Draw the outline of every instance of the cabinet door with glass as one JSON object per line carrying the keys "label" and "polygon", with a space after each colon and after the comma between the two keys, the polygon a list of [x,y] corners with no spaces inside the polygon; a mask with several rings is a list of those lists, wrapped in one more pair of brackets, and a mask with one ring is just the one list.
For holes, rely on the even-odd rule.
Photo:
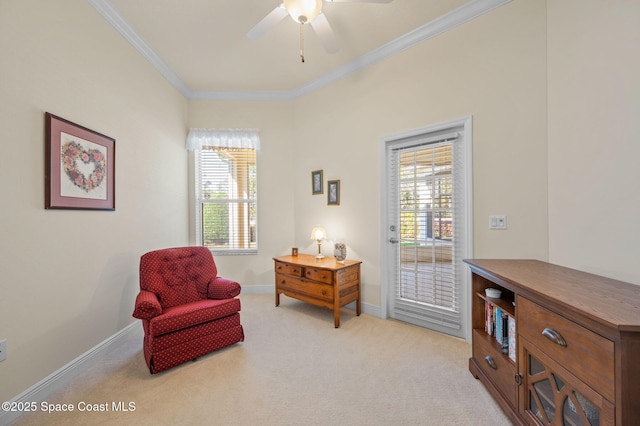
{"label": "cabinet door with glass", "polygon": [[609,401],[585,384],[520,335],[520,367],[522,383],[520,390],[520,413],[530,425],[587,426],[615,425],[615,406]]}

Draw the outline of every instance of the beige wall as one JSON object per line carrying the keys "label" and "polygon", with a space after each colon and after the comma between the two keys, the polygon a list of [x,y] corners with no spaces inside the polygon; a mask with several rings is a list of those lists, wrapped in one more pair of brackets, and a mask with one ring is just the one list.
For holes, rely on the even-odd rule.
{"label": "beige wall", "polygon": [[[316,222],[325,225],[330,236],[344,238],[353,255],[363,260],[363,300],[378,307],[381,303],[380,250],[381,202],[380,198],[381,140],[384,136],[473,115],[474,254],[480,257],[532,257],[542,259],[547,258],[546,179],[545,4],[538,1],[521,1],[511,3],[380,63],[297,102],[296,131],[302,141],[296,157],[296,239],[303,242]],[[341,179],[341,207],[326,206],[326,197],[310,195],[309,172],[316,169],[324,169],[325,179]],[[489,214],[507,214],[509,222],[509,231],[488,231]]]}
{"label": "beige wall", "polygon": [[[385,136],[471,115],[473,119],[474,217],[474,251],[476,257],[529,257],[552,261],[640,283],[633,261],[637,256],[638,226],[637,168],[639,124],[631,115],[638,110],[638,2],[617,0],[611,9],[598,0],[553,1],[517,0],[303,98],[289,102],[237,102],[185,101],[138,53],[83,0],[2,0],[0,7],[0,135],[5,149],[0,157],[0,254],[3,258],[0,303],[0,339],[8,338],[9,360],[0,363],[0,400],[10,399],[128,325],[138,284],[138,258],[145,250],[194,242],[189,223],[193,189],[184,142],[188,127],[255,127],[261,129],[259,255],[216,258],[221,274],[241,281],[246,287],[273,285],[271,256],[287,252],[294,245],[309,253],[315,249],[308,237],[312,226],[322,222],[332,238],[345,238],[352,256],[363,260],[363,301],[372,306],[380,306],[380,201],[381,139]],[[48,111],[117,139],[116,212],[44,210],[44,111]],[[342,180],[341,207],[326,206],[326,197],[310,195],[310,171],[323,168],[325,178]],[[508,214],[508,231],[488,231],[489,214]],[[618,220],[603,232],[591,233],[593,222],[613,213]]]}
{"label": "beige wall", "polygon": [[[156,247],[182,245],[188,242],[187,155],[184,146],[186,131],[187,101],[84,0],[1,0],[0,6],[0,139],[3,149],[0,158],[0,257],[1,261],[0,304],[0,339],[7,338],[9,359],[0,363],[0,401],[11,399],[134,321],[131,314],[138,287],[138,262],[140,254]],[[44,116],[45,110],[116,139],[116,211],[44,210]]]}
{"label": "beige wall", "polygon": [[601,1],[597,0],[548,1],[549,67],[549,224],[550,258],[552,262],[639,284],[640,274],[637,264],[640,257],[640,57],[640,2],[632,0]]}

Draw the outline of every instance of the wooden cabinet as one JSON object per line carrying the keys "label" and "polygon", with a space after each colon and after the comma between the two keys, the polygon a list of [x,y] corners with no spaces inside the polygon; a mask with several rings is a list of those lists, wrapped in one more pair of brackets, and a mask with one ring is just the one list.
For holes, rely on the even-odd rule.
{"label": "wooden cabinet", "polygon": [[[640,286],[622,282],[534,260],[473,260],[465,260],[472,270],[472,342],[473,350],[469,365],[470,372],[482,382],[515,424],[544,425],[628,425],[637,423],[640,418],[640,301]],[[515,356],[505,353],[487,324],[491,322],[488,312],[496,308],[514,322],[511,338],[515,348]],[[500,289],[500,299],[491,299],[484,294],[487,288]]]}
{"label": "wooden cabinet", "polygon": [[337,329],[340,324],[340,307],[352,302],[356,302],[356,314],[360,316],[361,310],[360,283],[360,267],[361,261],[353,260],[347,260],[343,263],[339,263],[333,258],[316,259],[313,255],[301,254],[297,256],[283,256],[274,258],[275,280],[275,304],[279,307],[280,299],[280,293],[315,305],[328,307],[334,311],[334,324]]}

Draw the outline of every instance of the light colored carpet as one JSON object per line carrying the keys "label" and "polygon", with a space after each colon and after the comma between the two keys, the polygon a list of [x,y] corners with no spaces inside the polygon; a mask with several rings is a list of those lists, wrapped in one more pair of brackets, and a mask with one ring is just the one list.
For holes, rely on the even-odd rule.
{"label": "light colored carpet", "polygon": [[176,425],[382,425],[507,425],[511,424],[481,384],[467,370],[472,347],[462,340],[396,321],[380,319],[364,314],[359,317],[350,309],[341,310],[341,328],[334,329],[332,311],[282,296],[280,307],[275,308],[273,295],[243,295],[241,318],[245,331],[245,341],[154,376],[148,373],[141,350],[142,334],[140,329],[86,372],[48,398],[48,403],[71,403],[77,408],[81,402],[112,406],[112,402],[135,403],[135,412],[95,412],[39,413],[22,416],[14,425]]}

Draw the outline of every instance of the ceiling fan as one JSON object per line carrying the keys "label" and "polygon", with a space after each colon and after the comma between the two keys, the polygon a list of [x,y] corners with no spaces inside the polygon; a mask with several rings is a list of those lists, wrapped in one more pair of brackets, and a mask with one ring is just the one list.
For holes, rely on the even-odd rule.
{"label": "ceiling fan", "polygon": [[278,6],[267,15],[259,22],[247,33],[247,37],[254,39],[260,37],[286,17],[289,14],[292,19],[300,24],[300,53],[301,61],[304,62],[304,28],[305,24],[310,24],[319,38],[325,49],[329,53],[334,53],[338,51],[340,46],[326,17],[322,10],[323,1],[329,2],[374,3],[389,3],[394,0],[284,0],[284,2]]}

